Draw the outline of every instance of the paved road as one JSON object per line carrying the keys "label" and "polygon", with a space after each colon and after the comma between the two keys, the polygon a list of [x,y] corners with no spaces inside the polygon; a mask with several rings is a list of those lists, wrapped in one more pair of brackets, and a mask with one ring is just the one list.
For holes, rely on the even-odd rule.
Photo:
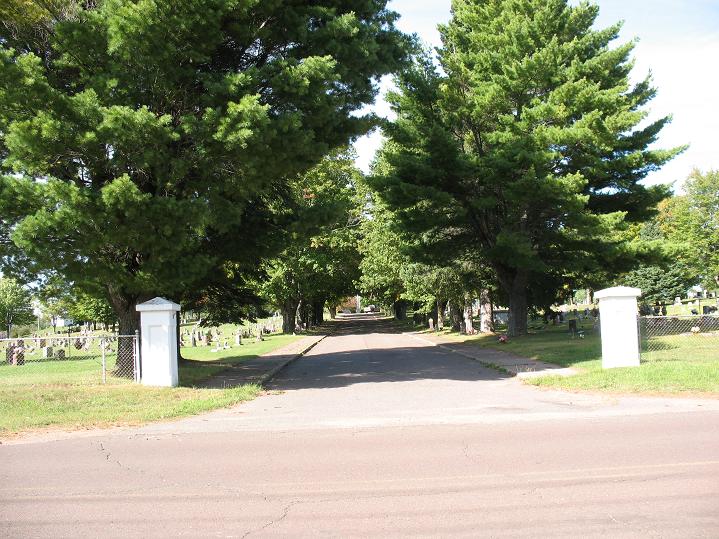
{"label": "paved road", "polygon": [[169,536],[210,537],[420,535],[506,536],[719,537],[719,403],[715,401],[656,399],[618,399],[540,391],[409,336],[393,333],[390,326],[371,321],[348,323],[275,379],[269,394],[237,408],[172,423],[56,441],[0,446],[0,534],[14,537]]}

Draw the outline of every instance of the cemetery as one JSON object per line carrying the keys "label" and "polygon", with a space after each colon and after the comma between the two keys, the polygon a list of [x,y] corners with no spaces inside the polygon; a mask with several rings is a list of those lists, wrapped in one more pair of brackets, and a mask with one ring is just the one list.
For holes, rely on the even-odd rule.
{"label": "cemetery", "polygon": [[[668,182],[651,183],[651,175],[685,154],[685,146],[664,147],[656,140],[669,125],[670,111],[645,123],[656,90],[634,78],[633,41],[620,46],[620,26],[599,33],[592,25],[599,15],[595,7],[559,2],[544,26],[504,5],[497,8],[536,38],[536,44],[514,43],[485,11],[452,13],[451,28],[432,58],[426,57],[381,2],[361,14],[345,5],[327,17],[350,18],[368,31],[308,42],[306,50],[292,41],[276,55],[238,44],[231,28],[252,27],[257,20],[227,3],[216,20],[207,21],[201,3],[188,5],[188,19],[210,25],[218,38],[211,47],[185,23],[160,57],[151,45],[134,55],[107,56],[91,71],[85,71],[88,39],[104,48],[136,51],[136,39],[110,38],[120,15],[105,6],[58,0],[67,10],[35,11],[20,1],[0,22],[0,182],[0,347],[0,384],[24,378],[41,384],[130,385],[142,382],[142,350],[160,342],[176,351],[171,384],[198,379],[250,349],[310,332],[345,310],[382,310],[402,322],[408,319],[435,332],[453,332],[508,349],[519,345],[530,358],[542,352],[531,343],[556,342],[558,364],[567,348],[598,342],[601,323],[593,293],[620,285],[640,289],[637,362],[691,362],[713,353],[717,330],[717,170],[694,168]],[[395,119],[381,124],[384,137],[368,165],[361,168],[353,142],[380,124],[367,110],[390,74],[398,92],[389,100]],[[177,337],[141,328],[140,308],[157,297],[170,298],[182,320]],[[551,48],[561,34],[566,58],[528,68],[521,62]],[[503,44],[500,50],[466,50],[487,31]],[[137,40],[167,41],[154,33],[170,22],[160,21],[138,29]],[[185,60],[214,54],[228,65]],[[562,19],[588,21],[564,34]],[[290,38],[286,28],[272,27],[278,44]],[[485,66],[467,87],[463,73],[474,72],[477,62]],[[298,10],[314,21],[313,7],[300,3]],[[580,43],[596,39],[599,44],[588,54]],[[356,48],[382,51],[382,55],[355,55]],[[526,0],[529,12],[549,8]],[[145,70],[154,74],[145,81],[132,75]],[[236,81],[251,72],[249,87]],[[592,75],[575,80],[577,68]],[[56,41],[56,30],[73,38]]]}

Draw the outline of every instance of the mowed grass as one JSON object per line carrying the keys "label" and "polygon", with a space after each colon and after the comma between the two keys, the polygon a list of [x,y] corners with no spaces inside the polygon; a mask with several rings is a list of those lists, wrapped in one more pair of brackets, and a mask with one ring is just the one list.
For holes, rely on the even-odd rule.
{"label": "mowed grass", "polygon": [[201,382],[235,364],[280,348],[302,337],[290,335],[268,335],[264,341],[245,340],[242,346],[212,353],[210,347],[183,348],[183,356],[189,360],[180,365],[180,388],[151,388],[132,383],[124,379],[109,376],[107,385],[101,385],[100,359],[65,361],[26,362],[23,366],[0,365],[0,434],[6,436],[29,431],[48,428],[77,429],[140,424],[151,421],[182,417],[236,404],[256,397],[262,388],[252,384],[230,389],[206,389],[194,387]]}
{"label": "mowed grass", "polygon": [[184,386],[193,386],[219,373],[237,363],[260,356],[287,345],[301,338],[301,336],[280,334],[264,335],[264,340],[259,342],[254,339],[243,339],[241,346],[234,346],[229,349],[212,352],[214,346],[200,347],[184,347],[182,351],[183,357],[187,360],[180,365],[180,383]]}
{"label": "mowed grass", "polygon": [[568,334],[567,325],[549,328],[524,337],[511,339],[507,344],[499,344],[496,336],[482,336],[471,340],[479,345],[494,348],[526,357],[576,369],[580,373],[570,377],[551,376],[529,379],[527,383],[539,386],[574,391],[598,391],[616,393],[658,394],[683,396],[694,395],[712,397],[719,397],[719,336],[701,336],[687,335],[655,338],[651,340],[652,353],[643,353],[640,367],[631,368],[601,369],[601,342],[598,329],[593,330],[591,324],[585,324],[585,339],[573,338]]}

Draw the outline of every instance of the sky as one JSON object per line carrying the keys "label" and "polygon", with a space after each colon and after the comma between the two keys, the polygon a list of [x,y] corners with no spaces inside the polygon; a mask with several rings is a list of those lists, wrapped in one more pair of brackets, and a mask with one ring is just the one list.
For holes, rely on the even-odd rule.
{"label": "sky", "polygon": [[[703,171],[719,168],[719,0],[594,0],[601,7],[596,26],[605,27],[619,21],[625,21],[618,44],[636,38],[634,80],[642,80],[650,71],[658,94],[648,105],[650,120],[672,115],[672,121],[662,132],[656,145],[660,148],[669,148],[689,144],[689,149],[658,171],[650,174],[646,180],[647,184],[674,184],[677,190],[681,190],[681,183],[695,167]],[[401,15],[398,25],[402,31],[417,34],[426,43],[435,47],[441,45],[436,26],[449,20],[451,0],[390,0],[389,7]],[[381,141],[381,133],[375,132],[357,141],[355,147],[358,154],[357,165],[366,172]],[[381,116],[391,117],[391,111],[381,96],[372,109]],[[386,77],[381,86],[383,95],[391,86],[391,79]]]}

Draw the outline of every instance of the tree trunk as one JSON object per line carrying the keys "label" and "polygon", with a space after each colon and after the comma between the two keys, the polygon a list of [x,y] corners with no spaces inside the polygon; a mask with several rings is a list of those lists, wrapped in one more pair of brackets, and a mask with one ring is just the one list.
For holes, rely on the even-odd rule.
{"label": "tree trunk", "polygon": [[462,328],[462,312],[460,306],[456,300],[451,300],[449,304],[450,312],[450,319],[451,327],[452,331],[461,332]]}
{"label": "tree trunk", "polygon": [[185,358],[183,358],[181,348],[181,321],[180,312],[176,312],[176,340],[177,358],[178,364],[185,361]]}
{"label": "tree trunk", "polygon": [[[130,336],[136,335],[140,328],[140,317],[136,309],[139,300],[136,298],[117,295],[111,297],[111,303],[118,319],[119,325],[119,335]],[[116,376],[133,377],[134,373],[134,344],[133,339],[125,338],[119,338],[118,343],[116,366]]]}
{"label": "tree trunk", "polygon": [[499,281],[505,289],[509,298],[509,309],[507,334],[512,337],[522,336],[527,334],[528,322],[528,310],[527,289],[529,278],[529,272],[525,270],[515,270],[510,272],[506,272],[502,274],[498,273]]}
{"label": "tree trunk", "polygon": [[283,321],[283,333],[287,334],[291,334],[295,332],[296,326],[296,316],[297,312],[298,302],[293,300],[289,300],[284,302],[282,306],[281,310]]}
{"label": "tree trunk", "polygon": [[303,325],[305,330],[311,329],[310,311],[310,307],[305,299],[300,300],[298,307],[298,311],[301,324]]}
{"label": "tree trunk", "polygon": [[312,302],[312,321],[315,326],[321,325],[324,321],[324,308],[325,300],[317,300]]}
{"label": "tree trunk", "polygon": [[415,302],[414,307],[415,311],[413,315],[413,320],[415,324],[419,325],[426,326],[427,322],[427,317],[426,313],[420,312],[417,311],[417,305]]}
{"label": "tree trunk", "polygon": [[406,320],[407,314],[407,302],[401,299],[394,302],[393,307],[394,312],[394,316],[396,320]]}
{"label": "tree trunk", "polygon": [[480,333],[493,333],[494,331],[492,305],[488,289],[483,289],[480,294]]}
{"label": "tree trunk", "polygon": [[468,293],[465,297],[464,306],[464,322],[465,334],[470,335],[474,335],[476,332],[473,325],[473,299]]}
{"label": "tree trunk", "polygon": [[438,297],[437,300],[437,312],[436,310],[437,330],[439,331],[443,330],[444,326],[444,316],[447,304],[447,300],[443,300]]}

